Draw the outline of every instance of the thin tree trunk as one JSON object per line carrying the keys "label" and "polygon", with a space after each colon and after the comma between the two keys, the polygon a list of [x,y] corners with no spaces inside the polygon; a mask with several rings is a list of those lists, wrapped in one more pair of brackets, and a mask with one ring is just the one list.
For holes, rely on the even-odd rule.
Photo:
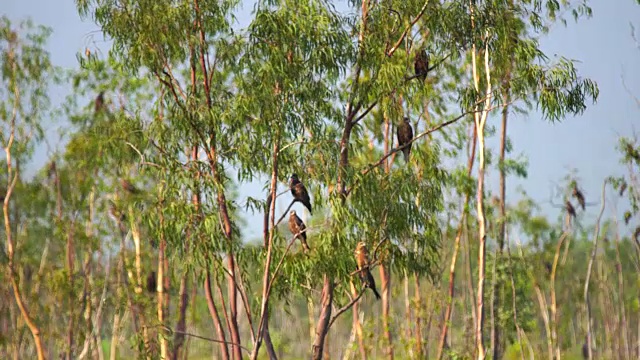
{"label": "thin tree trunk", "polygon": [[13,190],[18,179],[18,175],[13,173],[12,169],[11,148],[13,140],[15,124],[12,122],[9,144],[4,150],[6,155],[8,172],[7,173],[7,178],[12,179],[5,195],[3,205],[7,258],[8,256],[8,266],[9,278],[12,288],[15,300],[23,319],[30,331],[34,340],[38,360],[45,360],[45,355],[40,334],[40,329],[32,318],[26,305],[23,301],[20,289],[17,282],[14,264],[14,241],[12,236],[12,232],[9,214],[9,203]]}
{"label": "thin tree trunk", "polygon": [[391,333],[389,316],[390,308],[390,293],[391,287],[390,282],[391,280],[389,271],[384,264],[380,264],[379,271],[381,282],[382,311],[383,332],[386,344],[386,351],[387,357],[391,360],[393,360],[394,356],[393,341]]}
{"label": "thin tree trunk", "polygon": [[[460,223],[459,223],[453,247],[453,252],[449,272],[448,296],[446,300],[446,307],[438,346],[437,355],[438,360],[442,359],[444,349],[447,339],[449,324],[451,320],[451,316],[453,309],[453,300],[455,293],[455,271],[457,260],[466,214],[466,210],[470,196],[467,194],[464,199],[460,216]],[[474,125],[473,130],[473,137],[470,143],[471,152],[468,159],[467,170],[467,174],[469,177],[472,171],[475,158],[475,154],[477,133]]]}
{"label": "thin tree trunk", "polygon": [[570,226],[569,215],[567,215],[567,230],[562,233],[557,244],[550,276],[550,284],[551,304],[550,308],[551,312],[550,321],[550,334],[552,343],[555,348],[555,356],[557,360],[560,360],[560,350],[557,327],[558,320],[557,319],[557,304],[555,286],[555,282],[557,271],[559,257],[564,241],[567,237],[571,229]]}
{"label": "thin tree trunk", "polygon": [[[141,247],[141,241],[139,229],[136,221],[133,221],[131,230],[132,234],[132,238],[134,243],[135,255],[135,259],[134,264],[136,273],[136,277],[134,285],[135,293],[138,294],[142,293],[142,270]],[[132,216],[132,218],[136,218]]]}
{"label": "thin tree trunk", "polygon": [[[273,252],[273,243],[275,228],[275,210],[277,190],[278,164],[278,158],[280,142],[280,128],[277,124],[278,128],[276,131],[276,139],[274,143],[272,155],[272,172],[269,199],[267,202],[268,208],[265,212],[265,217],[263,233],[265,242],[267,246],[266,258],[263,276],[262,296],[262,300],[260,308],[260,316],[258,328],[258,333],[251,356],[251,360],[256,360],[258,356],[261,340],[266,335],[270,343],[270,336],[268,332],[269,312],[268,312],[271,278],[270,274]],[[271,344],[271,349],[267,349],[269,355],[272,360],[277,358]],[[279,84],[276,82],[276,90],[279,94]]]}
{"label": "thin tree trunk", "polygon": [[[160,358],[164,360],[168,359],[167,331],[165,329],[165,271],[165,259],[166,241],[163,230],[161,231],[158,255],[156,291],[157,291],[157,318],[161,328],[158,332],[158,339],[160,347]],[[160,223],[160,228],[164,229],[164,217],[161,209],[159,209]]]}
{"label": "thin tree trunk", "polygon": [[312,360],[321,360],[323,357],[323,353],[325,344],[325,340],[328,329],[329,322],[331,318],[333,297],[334,285],[333,280],[329,278],[329,276],[325,274],[323,277],[322,306],[315,333],[315,339],[312,348]]}
{"label": "thin tree trunk", "polygon": [[[509,64],[503,82],[504,86],[503,95],[506,104],[502,110],[501,132],[500,139],[500,160],[499,164],[500,180],[499,186],[500,198],[500,210],[499,214],[500,218],[500,226],[498,240],[498,246],[497,261],[502,259],[506,233],[506,175],[505,170],[506,148],[507,126],[510,99],[511,97],[510,87],[511,75],[511,64]],[[501,329],[500,325],[496,326],[494,321],[492,321],[493,360],[497,360],[501,359],[504,352],[504,342],[501,336]],[[503,283],[498,275],[498,280],[493,289],[494,293],[492,307],[495,311],[499,311],[503,297]]]}
{"label": "thin tree trunk", "polygon": [[[379,273],[381,281],[382,313],[383,332],[386,343],[386,353],[389,360],[393,360],[394,356],[392,335],[391,334],[389,314],[390,312],[390,273],[385,263],[381,263],[379,267]],[[390,138],[391,123],[385,112],[384,118],[385,122],[384,131],[384,153],[388,153],[390,145],[392,142]],[[387,158],[384,165],[386,174],[390,172],[390,162]],[[383,227],[386,226],[386,217],[383,221]]]}
{"label": "thin tree trunk", "polygon": [[[516,288],[513,273],[513,267],[510,246],[507,239],[505,242],[507,247],[508,259],[509,273],[511,285],[512,294],[512,308],[513,314],[514,324],[516,328],[516,333],[520,350],[521,360],[524,360],[524,354],[523,341],[521,335],[521,330],[518,319],[517,306]],[[506,237],[506,231],[505,234]]]}
{"label": "thin tree trunk", "polygon": [[[478,251],[477,318],[477,322],[475,331],[477,359],[483,360],[485,356],[484,339],[483,335],[484,323],[484,291],[485,269],[486,228],[486,221],[484,211],[484,193],[485,171],[485,142],[484,137],[485,126],[491,102],[492,85],[490,75],[488,42],[485,41],[484,58],[484,66],[486,81],[485,101],[481,113],[474,113],[474,117],[478,139],[479,153],[478,183],[477,194],[477,214],[479,247]],[[479,92],[479,79],[476,59],[477,51],[474,43],[472,53],[472,65],[475,89]],[[472,11],[472,24],[473,22],[473,9]]]}
{"label": "thin tree trunk", "polygon": [[[224,183],[219,171],[219,161],[217,151],[217,132],[210,132],[210,145],[206,154],[209,167],[215,184],[218,189],[216,192],[216,200],[219,213],[221,216],[221,229],[228,243],[227,257],[228,275],[228,285],[227,289],[230,305],[230,316],[229,320],[231,339],[233,343],[232,350],[234,360],[238,360],[242,359],[241,344],[237,319],[238,313],[236,265],[235,255],[233,250],[234,244],[232,230],[232,222],[228,209]],[[208,57],[204,27],[203,27],[198,0],[194,0],[194,8],[196,15],[196,22],[200,45],[198,48],[199,54],[195,56],[195,50],[191,49],[191,55],[196,61],[192,61],[191,80],[194,91],[197,86],[195,71],[196,62],[200,65],[207,109],[213,109],[213,103],[211,97],[212,92],[210,87],[207,63]]]}
{"label": "thin tree trunk", "polygon": [[220,319],[217,309],[216,309],[211,290],[211,281],[210,272],[206,270],[204,289],[208,307],[209,311],[218,335],[218,339],[222,341],[219,343],[222,360],[229,360],[229,354],[225,335]]}
{"label": "thin tree trunk", "polygon": [[179,294],[179,316],[176,328],[176,332],[174,336],[174,347],[172,353],[172,360],[178,360],[180,356],[181,349],[184,344],[184,333],[186,329],[186,311],[188,304],[188,294],[187,273],[184,273],[181,277],[180,283]]}
{"label": "thin tree trunk", "polygon": [[547,340],[547,348],[549,360],[553,360],[554,358],[553,340],[552,340],[550,324],[546,301],[545,302],[544,296],[537,283],[534,287],[537,297],[541,313],[545,327],[546,334]]}
{"label": "thin tree trunk", "polygon": [[423,338],[422,323],[422,319],[424,315],[424,311],[422,307],[421,288],[419,278],[417,273],[414,273],[414,305],[416,310],[414,310],[416,322],[414,334],[414,339],[416,343],[416,348],[415,355],[417,359],[421,359],[425,357],[423,353],[423,344],[425,343],[425,339]]}
{"label": "thin tree trunk", "polygon": [[[405,269],[403,279],[404,294],[405,306],[405,316],[404,320],[405,326],[405,339],[412,339],[413,327],[414,322],[412,318],[411,303],[411,299],[409,293],[409,277]],[[407,350],[410,358],[414,358],[414,348],[409,346]]]}
{"label": "thin tree trunk", "polygon": [[[117,345],[119,341],[120,319],[120,311],[117,307],[114,312],[112,333],[110,347],[110,360],[116,360],[117,349]],[[122,299],[122,295],[123,279],[124,276],[123,271],[124,264],[123,259],[124,255],[118,257],[117,266],[117,270],[116,290],[118,299]],[[124,253],[124,248],[120,250]],[[109,258],[108,261],[112,261]]]}
{"label": "thin tree trunk", "polygon": [[605,209],[605,192],[607,181],[605,181],[602,188],[601,205],[600,212],[598,216],[594,232],[594,244],[588,264],[584,288],[584,300],[586,309],[587,321],[587,339],[588,358],[589,360],[593,359],[592,343],[594,343],[592,335],[591,316],[591,308],[589,294],[589,288],[591,273],[597,250],[600,233],[600,222]]}
{"label": "thin tree trunk", "polygon": [[[624,301],[625,298],[624,293],[624,278],[622,270],[622,265],[619,248],[619,236],[616,236],[615,246],[616,254],[616,263],[615,267],[618,278],[618,306],[620,310],[621,316],[620,337],[622,338],[624,355],[624,359],[630,359],[631,355],[629,345],[628,328],[628,324],[626,314],[626,309]],[[616,229],[618,228],[616,220]]]}

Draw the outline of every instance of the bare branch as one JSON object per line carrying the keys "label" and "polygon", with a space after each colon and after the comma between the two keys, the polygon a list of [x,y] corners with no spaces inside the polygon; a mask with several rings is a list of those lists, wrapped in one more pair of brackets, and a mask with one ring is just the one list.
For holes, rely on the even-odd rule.
{"label": "bare branch", "polygon": [[399,47],[402,43],[407,34],[411,29],[420,19],[424,13],[425,11],[429,1],[425,1],[425,2],[417,16],[413,19],[409,26],[407,26],[403,32],[400,37],[394,45],[387,53],[386,56],[391,57]]}
{"label": "bare branch", "polygon": [[363,296],[364,292],[365,291],[361,291],[359,294],[348,303],[344,306],[336,311],[336,312],[331,318],[329,322],[328,328],[332,327],[331,326],[339,316],[348,310]]}

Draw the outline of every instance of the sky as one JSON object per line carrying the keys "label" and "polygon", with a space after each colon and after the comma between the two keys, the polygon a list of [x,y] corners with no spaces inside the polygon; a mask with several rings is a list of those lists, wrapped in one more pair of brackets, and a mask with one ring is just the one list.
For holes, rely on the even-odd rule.
{"label": "sky", "polygon": [[[566,174],[575,168],[588,203],[598,203],[603,180],[610,175],[623,175],[626,169],[620,164],[616,146],[619,136],[629,135],[640,128],[640,107],[631,95],[640,96],[640,47],[631,37],[631,23],[635,26],[640,39],[640,8],[635,0],[595,1],[590,2],[593,12],[593,18],[580,20],[577,24],[570,18],[567,27],[555,25],[549,35],[540,40],[542,49],[551,59],[556,54],[578,61],[577,67],[580,74],[597,82],[600,92],[597,104],[590,104],[584,114],[552,124],[542,119],[541,113],[535,111],[525,116],[511,116],[507,130],[514,145],[513,157],[520,153],[528,156],[529,166],[527,179],[509,179],[507,185],[507,199],[514,198],[518,187],[524,188],[530,197],[543,204],[543,210],[553,218],[562,211],[549,204],[553,182],[559,183]],[[54,64],[66,68],[77,68],[76,52],[84,52],[85,47],[98,48],[106,54],[110,44],[104,39],[97,26],[90,20],[82,21],[77,13],[74,0],[4,0],[1,9],[14,23],[30,17],[35,23],[51,27],[53,31],[47,46]],[[263,196],[261,186],[251,184],[240,187],[241,196]],[[256,236],[261,230],[260,214],[246,218],[251,230],[247,236]],[[240,27],[248,23],[253,6],[245,4],[238,17]],[[585,223],[596,218],[599,204],[588,207],[583,216]],[[495,194],[498,190],[497,173],[490,173],[487,185]],[[69,92],[70,86],[52,95],[53,104],[60,103]],[[46,153],[39,151],[33,164],[42,165],[46,160]],[[499,118],[489,119],[489,124],[499,128]],[[497,149],[497,138],[489,140],[489,145]],[[554,203],[560,203],[562,199],[556,198]],[[279,190],[285,189],[281,183]]]}

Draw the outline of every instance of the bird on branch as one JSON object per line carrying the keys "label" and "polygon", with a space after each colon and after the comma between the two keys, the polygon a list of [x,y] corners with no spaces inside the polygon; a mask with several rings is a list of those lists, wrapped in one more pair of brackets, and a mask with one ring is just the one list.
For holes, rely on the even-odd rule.
{"label": "bird on branch", "polygon": [[366,288],[370,288],[374,293],[377,299],[381,298],[376,288],[375,281],[371,273],[369,268],[370,264],[367,247],[365,242],[361,241],[357,245],[355,252],[354,252],[359,273],[360,278]]}
{"label": "bird on branch", "polygon": [[402,123],[398,125],[397,132],[397,138],[399,147],[409,144],[404,148],[402,150],[405,162],[408,163],[410,155],[411,149],[412,144],[409,142],[413,139],[414,133],[413,135],[413,130],[408,117],[404,117],[404,119]]}
{"label": "bird on branch", "polygon": [[306,227],[303,221],[296,214],[295,210],[291,210],[289,220],[289,228],[291,232],[296,238],[300,240],[305,251],[306,252],[310,251],[310,248],[306,240],[307,240]]}
{"label": "bird on branch", "polygon": [[312,207],[309,195],[306,188],[300,181],[297,174],[293,173],[290,178],[289,184],[293,198],[294,198],[294,202],[301,202],[309,211],[312,215]]}

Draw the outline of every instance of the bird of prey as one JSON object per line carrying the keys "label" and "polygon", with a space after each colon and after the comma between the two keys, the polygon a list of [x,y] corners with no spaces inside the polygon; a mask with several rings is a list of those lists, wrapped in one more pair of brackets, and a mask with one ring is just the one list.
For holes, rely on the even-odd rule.
{"label": "bird of prey", "polygon": [[354,252],[359,273],[360,278],[366,288],[370,288],[374,293],[377,299],[380,299],[380,296],[376,288],[375,281],[369,269],[370,264],[368,256],[368,251],[365,242],[361,241],[357,245],[355,252]]}
{"label": "bird of prey", "polygon": [[153,271],[152,272],[148,274],[146,281],[146,290],[150,293],[155,293],[157,290],[157,282],[156,273],[157,272]]}
{"label": "bird of prey", "polygon": [[621,196],[623,196],[625,191],[627,188],[627,183],[625,182],[623,182],[620,187],[619,194]]}
{"label": "bird of prey", "polygon": [[577,217],[576,216],[576,212],[574,207],[568,199],[565,203],[565,208],[568,214],[573,218]]}
{"label": "bird of prey", "polygon": [[140,192],[140,190],[135,187],[132,183],[125,179],[120,179],[120,182],[123,189],[132,194],[139,194]]}
{"label": "bird of prey", "polygon": [[586,203],[585,202],[585,198],[583,194],[578,188],[576,183],[573,184],[572,194],[577,200],[582,209],[585,210]]}
{"label": "bird of prey", "polygon": [[98,95],[95,100],[94,109],[95,113],[99,113],[98,112],[103,109],[104,103],[104,91],[101,91]]}
{"label": "bird of prey", "polygon": [[312,207],[309,195],[305,187],[299,180],[297,174],[293,173],[290,178],[289,184],[294,201],[300,201],[309,211],[312,215]]}
{"label": "bird of prey", "polygon": [[416,52],[414,63],[415,76],[421,79],[422,83],[426,80],[427,74],[429,70],[429,56],[425,49],[421,49]]}
{"label": "bird of prey", "polygon": [[306,231],[302,232],[306,229],[304,222],[299,218],[294,210],[291,210],[289,220],[289,228],[291,232],[296,238],[300,240],[305,251],[306,252],[310,251],[310,248],[306,240],[307,236]]}
{"label": "bird of prey", "polygon": [[408,117],[404,117],[403,122],[398,126],[397,131],[397,136],[399,147],[404,146],[402,145],[408,144],[402,151],[404,155],[405,162],[408,162],[411,150],[412,145],[410,142],[413,138],[413,130]]}

